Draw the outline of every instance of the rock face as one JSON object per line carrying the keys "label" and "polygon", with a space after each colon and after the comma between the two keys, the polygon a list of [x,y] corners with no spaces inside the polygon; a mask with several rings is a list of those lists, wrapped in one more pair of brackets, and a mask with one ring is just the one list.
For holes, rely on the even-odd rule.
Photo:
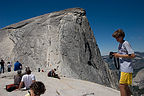
{"label": "rock face", "polygon": [[72,9],[68,9],[61,11],[55,12],[43,15],[23,21],[6,27],[2,29],[0,29],[0,58],[2,58],[7,61],[11,61],[13,63],[18,60],[24,65],[22,66],[30,66],[33,70],[37,70],[39,68],[46,70],[53,68],[57,68],[59,74],[63,76],[91,81],[94,82],[115,88],[116,88],[117,79],[115,77],[111,72],[108,67],[106,63],[103,60],[100,54],[100,52],[92,31],[89,25],[89,23],[86,17],[86,13],[84,9],[78,8],[70,8]]}

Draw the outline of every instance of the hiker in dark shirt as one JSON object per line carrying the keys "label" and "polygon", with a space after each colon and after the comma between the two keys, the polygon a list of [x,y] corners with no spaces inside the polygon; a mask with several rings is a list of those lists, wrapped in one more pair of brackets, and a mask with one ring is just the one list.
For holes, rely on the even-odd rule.
{"label": "hiker in dark shirt", "polygon": [[10,84],[6,85],[6,90],[9,92],[11,92],[19,88],[19,84],[20,84],[22,78],[21,71],[22,70],[18,70],[17,73],[18,74],[14,76],[14,84]]}
{"label": "hiker in dark shirt", "polygon": [[3,71],[4,74],[4,63],[5,63],[3,59],[2,59],[0,63],[1,67],[1,73]]}
{"label": "hiker in dark shirt", "polygon": [[52,69],[52,70],[48,72],[48,77],[52,77],[60,79],[60,76],[59,78],[58,74],[55,73],[56,69]]}
{"label": "hiker in dark shirt", "polygon": [[15,61],[17,62],[14,64],[14,71],[21,70],[22,70],[22,65],[19,61]]}
{"label": "hiker in dark shirt", "polygon": [[17,73],[18,74],[14,76],[14,85],[16,85],[18,87],[21,81],[22,77],[21,70],[18,70]]}

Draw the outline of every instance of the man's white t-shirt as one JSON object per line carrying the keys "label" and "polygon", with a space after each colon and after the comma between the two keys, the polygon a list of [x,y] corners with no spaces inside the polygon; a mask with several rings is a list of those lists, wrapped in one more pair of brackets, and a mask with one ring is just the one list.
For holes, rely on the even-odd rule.
{"label": "man's white t-shirt", "polygon": [[32,80],[35,80],[35,76],[31,74],[27,75],[29,74],[27,74],[23,76],[21,82],[24,82],[26,89],[29,89],[32,83]]}

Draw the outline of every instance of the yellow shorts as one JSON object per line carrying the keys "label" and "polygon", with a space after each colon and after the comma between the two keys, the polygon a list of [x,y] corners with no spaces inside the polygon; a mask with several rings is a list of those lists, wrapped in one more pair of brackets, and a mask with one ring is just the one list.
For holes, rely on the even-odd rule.
{"label": "yellow shorts", "polygon": [[131,85],[132,83],[132,73],[129,73],[121,72],[120,81],[119,82],[120,84],[124,84]]}

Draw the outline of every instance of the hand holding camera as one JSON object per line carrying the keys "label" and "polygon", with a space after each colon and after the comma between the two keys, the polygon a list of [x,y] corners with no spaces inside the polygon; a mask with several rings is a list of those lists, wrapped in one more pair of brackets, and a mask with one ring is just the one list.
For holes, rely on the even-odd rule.
{"label": "hand holding camera", "polygon": [[119,62],[119,58],[116,58],[120,56],[119,55],[117,52],[110,52],[109,54],[109,58],[114,60],[114,64],[117,70],[118,69],[119,71],[120,66]]}
{"label": "hand holding camera", "polygon": [[113,55],[117,52],[110,52],[109,54],[109,58],[111,59],[115,56]]}

